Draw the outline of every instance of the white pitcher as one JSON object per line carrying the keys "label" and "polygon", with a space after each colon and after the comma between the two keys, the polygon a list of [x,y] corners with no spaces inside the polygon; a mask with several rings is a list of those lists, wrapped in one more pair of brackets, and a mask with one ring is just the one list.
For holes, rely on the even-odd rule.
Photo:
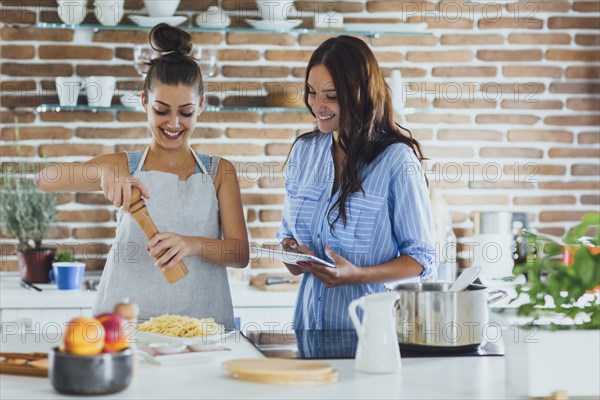
{"label": "white pitcher", "polygon": [[[392,373],[401,368],[401,362],[398,339],[395,326],[394,305],[398,297],[398,293],[391,292],[366,295],[351,302],[348,308],[350,316],[358,335],[358,345],[356,353],[355,369],[361,372],[372,373]],[[362,325],[359,319],[356,310],[358,306],[364,310]]]}

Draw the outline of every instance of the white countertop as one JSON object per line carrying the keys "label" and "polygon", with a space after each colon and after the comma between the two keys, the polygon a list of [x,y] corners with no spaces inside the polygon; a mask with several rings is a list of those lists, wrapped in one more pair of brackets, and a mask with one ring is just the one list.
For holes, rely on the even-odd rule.
{"label": "white countertop", "polygon": [[[398,373],[385,375],[374,375],[359,373],[354,370],[354,360],[327,360],[339,373],[339,383],[323,386],[297,387],[244,382],[233,379],[220,366],[221,362],[228,359],[263,357],[242,335],[237,334],[227,337],[225,345],[233,350],[219,360],[206,362],[159,366],[140,362],[139,369],[130,386],[125,391],[105,397],[124,399],[206,398],[231,399],[293,399],[297,398],[308,399],[326,398],[331,399],[484,399],[513,399],[518,398],[505,383],[505,357],[410,358],[401,360],[403,367]],[[44,399],[67,398],[54,391],[48,379],[42,378],[1,375],[0,399]],[[47,351],[54,345],[30,334],[25,342],[19,334],[2,337],[2,351],[26,352],[37,351]]]}
{"label": "white countertop", "polygon": [[[76,308],[92,308],[97,292],[84,290],[64,291],[59,291],[54,284],[35,284],[44,291],[40,292],[23,288],[19,285],[19,275],[12,273],[0,273],[0,309],[25,309]],[[237,281],[231,281],[230,288],[234,308],[255,307],[294,307],[296,299],[296,292],[270,292],[262,291]]]}

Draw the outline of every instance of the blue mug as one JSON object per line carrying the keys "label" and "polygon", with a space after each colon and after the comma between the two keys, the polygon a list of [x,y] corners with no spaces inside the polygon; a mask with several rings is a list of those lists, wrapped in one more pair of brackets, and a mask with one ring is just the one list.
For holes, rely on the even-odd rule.
{"label": "blue mug", "polygon": [[85,269],[85,264],[81,262],[55,262],[51,264],[53,265],[49,275],[51,281],[56,283],[59,290],[80,290],[82,285]]}

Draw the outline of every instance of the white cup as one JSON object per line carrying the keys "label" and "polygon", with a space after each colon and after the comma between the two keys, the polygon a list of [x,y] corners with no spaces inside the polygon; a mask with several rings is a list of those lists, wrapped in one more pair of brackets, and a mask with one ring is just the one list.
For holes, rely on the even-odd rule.
{"label": "white cup", "polygon": [[124,13],[124,0],[94,0],[94,12],[96,17],[101,24],[107,26],[114,26],[118,24],[123,17]]}
{"label": "white cup", "polygon": [[212,28],[225,28],[231,24],[231,19],[220,7],[216,6],[210,6],[206,11],[199,14],[196,19],[196,24],[201,27]]}
{"label": "white cup", "polygon": [[144,0],[145,7],[150,17],[169,17],[173,16],[179,6],[180,0]]}
{"label": "white cup", "polygon": [[64,107],[67,106],[76,106],[78,101],[79,94],[83,83],[81,79],[76,77],[56,77],[55,82],[60,105]]}
{"label": "white cup", "polygon": [[108,76],[91,76],[85,80],[85,87],[89,107],[110,107],[111,105],[113,96],[116,90],[116,78]]}
{"label": "white cup", "polygon": [[205,48],[199,47],[194,47],[194,57],[198,60],[198,64],[201,70],[201,72],[204,78],[211,77],[215,75],[217,71],[217,53],[216,49],[209,47]]}
{"label": "white cup", "polygon": [[66,24],[80,24],[85,18],[87,14],[87,0],[57,0],[57,11],[60,19]]}

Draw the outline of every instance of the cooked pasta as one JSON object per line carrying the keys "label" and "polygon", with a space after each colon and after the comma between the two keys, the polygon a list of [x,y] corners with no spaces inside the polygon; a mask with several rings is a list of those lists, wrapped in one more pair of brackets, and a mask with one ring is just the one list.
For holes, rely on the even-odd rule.
{"label": "cooked pasta", "polygon": [[224,332],[224,326],[216,323],[213,318],[205,318],[199,319],[191,317],[176,315],[169,315],[167,314],[151,318],[147,321],[139,325],[139,330],[141,331],[171,336],[186,338],[218,334]]}

